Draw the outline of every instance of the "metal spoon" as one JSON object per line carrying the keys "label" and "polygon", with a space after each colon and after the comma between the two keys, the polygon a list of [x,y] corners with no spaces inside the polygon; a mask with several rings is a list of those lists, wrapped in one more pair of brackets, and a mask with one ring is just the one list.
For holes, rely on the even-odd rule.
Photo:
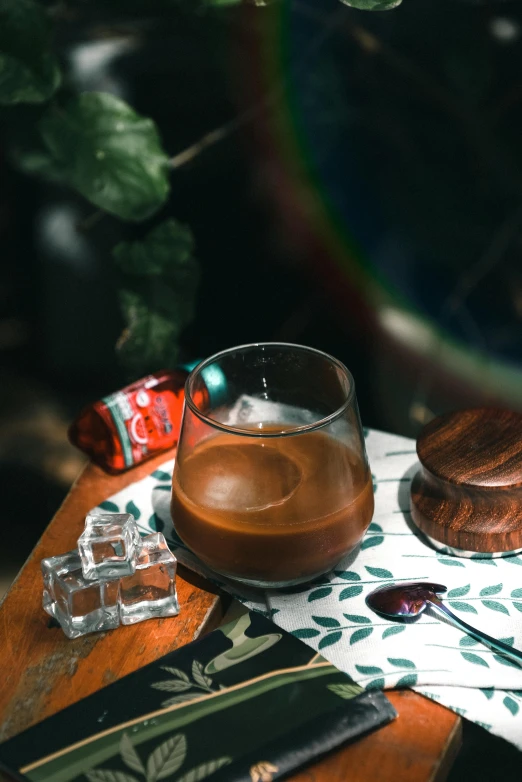
{"label": "metal spoon", "polygon": [[442,601],[437,593],[444,593],[448,588],[442,585],[428,582],[411,582],[400,585],[392,585],[379,588],[370,593],[366,598],[366,604],[377,613],[388,618],[397,618],[408,619],[419,615],[429,606],[450,619],[454,624],[474,638],[522,665],[522,652],[509,646],[502,642],[473,627],[455,615]]}

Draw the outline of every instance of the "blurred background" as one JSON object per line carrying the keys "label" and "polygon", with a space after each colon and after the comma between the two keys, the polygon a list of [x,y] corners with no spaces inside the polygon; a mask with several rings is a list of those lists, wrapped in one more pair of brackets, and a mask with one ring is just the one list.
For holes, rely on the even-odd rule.
{"label": "blurred background", "polygon": [[145,223],[130,224],[101,212],[23,153],[43,109],[34,106],[4,111],[0,140],[0,465],[1,517],[4,533],[0,571],[0,594],[15,575],[84,464],[84,457],[67,443],[67,427],[82,406],[140,376],[119,362],[114,348],[125,324],[118,302],[118,277],[110,253],[117,241],[136,239],[166,217],[172,216],[192,229],[200,272],[193,320],[179,338],[179,360],[193,361],[230,346],[252,341],[279,340],[311,345],[340,357],[354,374],[363,424],[413,437],[433,415],[460,407],[488,404],[522,410],[522,6],[508,0],[408,0],[391,12],[366,14],[334,0],[283,0],[255,3],[118,0],[89,1],[44,3],[53,15],[65,91],[103,90],[123,99],[157,123],[164,147],[172,157],[171,195],[162,209]]}

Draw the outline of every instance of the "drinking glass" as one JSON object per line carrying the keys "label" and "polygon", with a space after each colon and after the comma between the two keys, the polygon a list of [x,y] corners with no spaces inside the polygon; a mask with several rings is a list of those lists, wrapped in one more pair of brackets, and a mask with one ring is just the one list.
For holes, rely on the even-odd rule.
{"label": "drinking glass", "polygon": [[329,571],[359,543],[370,523],[374,508],[372,484],[358,411],[353,378],[343,363],[316,349],[287,343],[260,343],[234,347],[210,357],[195,368],[186,381],[184,411],[174,471],[171,508],[174,526],[181,539],[202,561],[218,573],[249,585],[268,588],[289,586],[309,581]]}

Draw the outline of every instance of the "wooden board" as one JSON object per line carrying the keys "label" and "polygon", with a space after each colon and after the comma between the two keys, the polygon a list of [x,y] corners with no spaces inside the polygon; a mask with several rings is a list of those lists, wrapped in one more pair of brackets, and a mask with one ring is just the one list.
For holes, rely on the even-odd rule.
{"label": "wooden board", "polygon": [[[67,639],[59,628],[53,626],[41,606],[42,585],[40,563],[42,558],[62,553],[74,548],[88,510],[133,481],[140,479],[170,457],[164,454],[156,459],[117,477],[107,475],[94,465],[88,465],[77,480],[0,606],[0,648],[2,652],[3,681],[0,690],[0,740],[5,740],[33,724],[214,628],[222,619],[229,600],[219,596],[211,585],[180,567],[177,582],[181,610],[178,617],[141,623],[106,633],[93,634],[74,640]],[[343,782],[348,778],[353,782],[397,782],[442,782],[461,743],[461,721],[457,715],[410,691],[391,693],[390,697],[400,715],[394,723],[333,754],[293,777],[294,782]]]}

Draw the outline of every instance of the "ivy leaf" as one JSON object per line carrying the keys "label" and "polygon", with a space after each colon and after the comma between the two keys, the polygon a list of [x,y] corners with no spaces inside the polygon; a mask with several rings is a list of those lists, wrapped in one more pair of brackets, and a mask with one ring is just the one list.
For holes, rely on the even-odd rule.
{"label": "ivy leaf", "polygon": [[371,620],[361,615],[354,615],[343,613],[344,617],[350,621],[355,623],[362,624],[367,624],[371,623]]}
{"label": "ivy leaf", "polygon": [[361,546],[361,550],[366,550],[366,549],[380,545],[384,540],[384,536],[380,535],[374,535],[376,536],[366,538],[362,541]]}
{"label": "ivy leaf", "polygon": [[393,578],[393,574],[388,570],[383,568],[379,568],[367,566],[364,567],[370,574],[370,575],[374,576],[378,578],[385,578],[383,579]]}
{"label": "ivy leaf", "polygon": [[482,597],[492,596],[497,594],[502,591],[503,585],[501,582],[500,584],[492,585],[484,588],[480,591],[479,595]]}
{"label": "ivy leaf", "polygon": [[303,628],[295,630],[290,633],[295,637],[302,639],[311,638],[315,637],[320,634],[320,631],[314,628]]}
{"label": "ivy leaf", "polygon": [[182,692],[190,689],[192,685],[182,680],[165,680],[165,681],[153,683],[149,686],[157,690],[168,692]]}
{"label": "ivy leaf", "polygon": [[161,145],[157,129],[153,121],[137,114],[128,104],[112,95],[100,92],[85,92],[76,96],[63,108],[51,107],[40,122],[42,138],[71,185],[94,205],[124,220],[140,221],[150,217],[165,201],[169,193],[168,158]]}
{"label": "ivy leaf", "polygon": [[318,645],[318,648],[321,649],[336,643],[341,639],[342,635],[342,631],[338,631],[331,633],[322,638]]}
{"label": "ivy leaf", "polygon": [[388,637],[399,633],[404,631],[406,629],[404,625],[396,625],[388,627],[384,630],[382,635],[382,639],[384,639]]}
{"label": "ivy leaf", "polygon": [[402,0],[340,0],[345,4],[357,9],[369,11],[386,11],[395,8],[401,4]]}
{"label": "ivy leaf", "polygon": [[0,0],[0,104],[9,105],[20,103],[40,103],[49,99],[60,84],[61,78],[57,60],[51,49],[51,25],[45,9],[40,3],[30,0]]}
{"label": "ivy leaf", "polygon": [[395,685],[396,688],[400,688],[413,687],[417,684],[417,674],[407,674],[399,679]]}
{"label": "ivy leaf", "polygon": [[171,737],[157,747],[149,756],[147,764],[147,782],[155,782],[158,780],[163,779],[175,773],[180,767],[184,761],[187,750],[187,742],[184,734],[178,734]]}
{"label": "ivy leaf", "polygon": [[440,564],[450,566],[465,567],[463,563],[456,560],[439,558],[439,560],[438,560]]}
{"label": "ivy leaf", "polygon": [[358,642],[363,640],[373,633],[373,627],[367,627],[356,631],[351,635],[350,640],[350,645],[353,645]]}
{"label": "ivy leaf", "polygon": [[363,586],[352,586],[344,589],[340,592],[338,599],[341,601],[361,594],[363,590]]}
{"label": "ivy leaf", "polygon": [[138,520],[141,516],[141,512],[134,502],[131,499],[127,504],[125,510],[125,512],[130,514],[133,515],[136,520]]}
{"label": "ivy leaf", "polygon": [[312,615],[311,618],[319,625],[327,628],[340,627],[340,622],[335,619],[330,617],[316,616]]}
{"label": "ivy leaf", "polygon": [[469,652],[461,652],[462,657],[467,661],[474,664],[490,668],[487,662],[476,654]]}
{"label": "ivy leaf", "polygon": [[124,772],[101,769],[94,769],[96,770],[84,771],[85,775],[90,782],[138,782],[135,777]]}
{"label": "ivy leaf", "polygon": [[171,481],[172,476],[170,473],[159,470],[157,470],[152,473],[151,474],[151,478],[152,477],[159,481]]}
{"label": "ivy leaf", "polygon": [[334,571],[335,575],[338,577],[348,581],[360,581],[361,579],[360,575],[354,571]]}
{"label": "ivy leaf", "polygon": [[463,612],[467,612],[476,614],[478,613],[474,606],[468,603],[462,601],[450,600],[449,603],[452,607],[459,611]]}
{"label": "ivy leaf", "polygon": [[108,500],[99,504],[99,508],[104,510],[108,512],[112,512],[119,513],[119,507],[113,502]]}
{"label": "ivy leaf", "polygon": [[376,666],[364,666],[356,664],[355,667],[358,672],[367,675],[380,674],[384,673],[382,669]]}
{"label": "ivy leaf", "polygon": [[470,584],[461,587],[455,588],[448,591],[447,596],[449,598],[460,597],[464,596],[469,593],[470,589]]}
{"label": "ivy leaf", "polygon": [[514,699],[507,695],[503,700],[504,705],[511,713],[514,717],[518,713],[519,709],[519,705]]}
{"label": "ivy leaf", "polygon": [[309,593],[308,598],[308,603],[328,596],[333,591],[331,587],[323,587],[313,591]]}
{"label": "ivy leaf", "polygon": [[220,768],[230,763],[232,758],[226,757],[222,757],[202,764],[192,769],[182,776],[177,779],[176,782],[199,782],[212,774]]}
{"label": "ivy leaf", "polygon": [[203,665],[195,659],[192,664],[192,675],[196,683],[202,687],[209,690],[212,684],[212,679],[209,677],[204,675],[203,670]]}
{"label": "ivy leaf", "polygon": [[157,532],[162,532],[164,529],[164,523],[156,513],[153,513],[150,517],[148,521],[148,526],[153,530]]}
{"label": "ivy leaf", "polygon": [[176,677],[188,683],[190,683],[189,677],[185,672],[180,669],[167,666],[161,666],[162,669]]}
{"label": "ivy leaf", "polygon": [[509,611],[506,606],[501,603],[497,601],[489,600],[481,600],[482,604],[485,607],[495,611],[503,613],[509,616]]}
{"label": "ivy leaf", "polygon": [[[197,287],[199,280],[199,266],[193,254],[194,244],[190,230],[173,219],[167,219],[149,232],[142,241],[120,243],[113,249],[113,256],[118,267],[125,273],[124,282],[119,291],[120,304],[127,327],[118,344],[119,353],[129,367],[141,372],[162,365],[175,365],[178,354],[178,340],[182,331],[193,319]],[[157,490],[169,487],[157,486]]]}
{"label": "ivy leaf", "polygon": [[123,733],[120,742],[120,753],[123,761],[129,768],[142,774],[145,774],[145,769],[141,760],[127,733]]}
{"label": "ivy leaf", "polygon": [[411,660],[403,658],[387,658],[389,663],[395,667],[404,668],[416,668],[415,664]]}

